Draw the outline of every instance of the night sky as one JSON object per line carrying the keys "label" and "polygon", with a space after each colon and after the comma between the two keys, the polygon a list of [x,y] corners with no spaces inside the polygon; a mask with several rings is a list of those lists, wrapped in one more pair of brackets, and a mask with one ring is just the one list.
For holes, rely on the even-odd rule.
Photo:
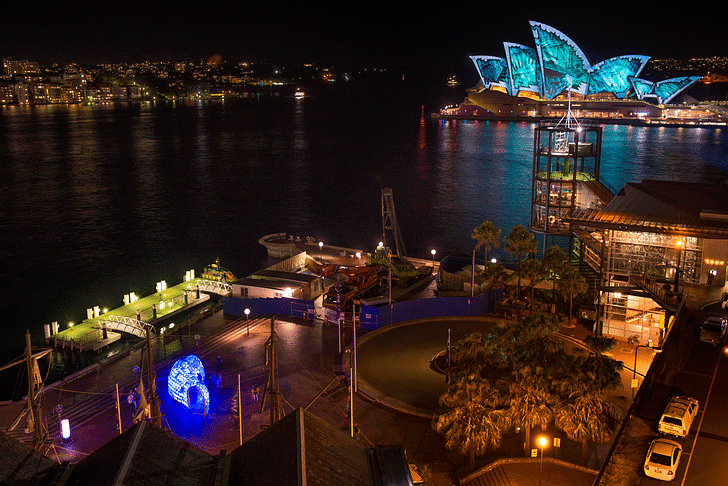
{"label": "night sky", "polygon": [[726,15],[728,8],[724,2],[694,0],[687,2],[601,2],[592,0],[579,2],[458,1],[416,2],[391,1],[386,3],[239,1],[201,2],[195,7],[152,0],[145,2],[46,2],[11,2],[4,7],[0,43],[0,57],[37,60],[42,64],[74,62],[89,63],[153,60],[205,59],[217,53],[227,60],[268,60],[380,66],[400,66],[445,69],[470,63],[466,56],[480,54],[503,56],[502,41],[511,41],[533,46],[528,20],[543,22],[564,32],[597,61],[621,54],[644,54],[657,58],[680,58],[728,55],[728,36],[726,32]]}

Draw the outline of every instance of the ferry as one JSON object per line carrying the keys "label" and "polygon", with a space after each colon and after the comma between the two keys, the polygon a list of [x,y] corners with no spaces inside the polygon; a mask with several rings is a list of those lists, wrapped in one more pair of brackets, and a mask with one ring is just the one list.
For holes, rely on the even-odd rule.
{"label": "ferry", "polygon": [[300,99],[304,98],[305,96],[305,92],[301,91],[300,88],[297,88],[295,94],[294,93],[295,98]]}
{"label": "ferry", "polygon": [[225,283],[230,283],[234,282],[238,280],[231,271],[223,267],[219,266],[219,259],[216,259],[215,263],[207,266],[203,270],[203,274],[202,272],[201,278],[217,281]]}

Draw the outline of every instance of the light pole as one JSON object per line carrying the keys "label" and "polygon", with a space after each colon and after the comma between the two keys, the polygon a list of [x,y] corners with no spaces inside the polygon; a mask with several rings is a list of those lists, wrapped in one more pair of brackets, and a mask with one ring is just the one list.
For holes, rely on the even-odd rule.
{"label": "light pole", "polygon": [[323,264],[322,252],[323,242],[320,241],[318,244],[320,252],[320,259]]}
{"label": "light pole", "polygon": [[631,385],[632,395],[632,402],[634,399],[634,391],[637,386],[636,372],[637,356],[639,348],[646,348],[653,349],[657,353],[661,353],[663,349],[659,348],[654,348],[650,345],[640,345],[638,344],[635,348],[634,358],[633,373],[633,377]]}
{"label": "light pole", "polygon": [[679,282],[679,278],[681,259],[682,252],[685,246],[685,240],[683,237],[679,237],[676,243],[678,255],[677,256],[677,264],[675,268],[674,292],[676,295],[679,293],[678,288]]}
{"label": "light pole", "polygon": [[436,250],[434,249],[431,250],[432,260],[432,266],[434,272],[434,260],[436,252]]}
{"label": "light pole", "polygon": [[246,321],[247,335],[249,335],[249,319],[250,309],[248,308],[247,307],[244,311],[244,312],[246,316]]}
{"label": "light pole", "polygon": [[543,459],[544,449],[548,444],[548,438],[544,436],[540,436],[537,441],[538,444],[541,450],[540,467],[539,482],[539,486],[541,486],[542,482]]}

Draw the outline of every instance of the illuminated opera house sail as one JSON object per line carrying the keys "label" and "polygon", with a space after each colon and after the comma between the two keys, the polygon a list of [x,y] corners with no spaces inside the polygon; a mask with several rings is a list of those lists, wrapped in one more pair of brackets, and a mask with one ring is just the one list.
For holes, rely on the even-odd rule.
{"label": "illuminated opera house sail", "polygon": [[568,89],[573,99],[605,101],[641,101],[662,105],[670,102],[675,96],[695,83],[701,77],[687,76],[654,82],[638,77],[650,58],[643,55],[622,55],[593,64],[577,44],[561,32],[545,24],[530,21],[535,47],[504,42],[505,57],[487,56],[471,56],[480,78],[480,84],[473,92],[488,93],[492,96],[481,99],[495,107],[493,100],[498,100],[502,104],[507,104],[506,98],[518,97],[528,100],[546,102],[564,98]]}

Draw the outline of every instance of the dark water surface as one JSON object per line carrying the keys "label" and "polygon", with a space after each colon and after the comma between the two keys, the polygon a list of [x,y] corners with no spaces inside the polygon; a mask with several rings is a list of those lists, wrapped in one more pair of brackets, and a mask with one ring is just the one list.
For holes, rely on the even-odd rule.
{"label": "dark water surface", "polygon": [[[296,101],[288,90],[222,102],[0,108],[0,291],[0,365],[21,354],[26,328],[40,342],[44,323],[83,320],[86,307],[119,307],[125,293],[150,294],[159,279],[175,286],[189,268],[200,269],[217,258],[237,275],[247,275],[267,264],[266,251],[256,240],[267,233],[284,232],[371,251],[381,239],[381,188],[392,187],[398,219],[409,255],[429,259],[432,247],[440,256],[472,252],[471,230],[484,220],[491,220],[507,234],[512,225],[528,223],[534,125],[529,123],[432,121],[426,114],[463,97],[464,91],[431,90],[402,83],[308,88],[308,97]],[[652,128],[607,125],[604,130],[601,177],[618,190],[627,182],[650,178],[695,181],[726,181],[728,170],[728,129]],[[494,256],[508,258],[500,249]]]}

